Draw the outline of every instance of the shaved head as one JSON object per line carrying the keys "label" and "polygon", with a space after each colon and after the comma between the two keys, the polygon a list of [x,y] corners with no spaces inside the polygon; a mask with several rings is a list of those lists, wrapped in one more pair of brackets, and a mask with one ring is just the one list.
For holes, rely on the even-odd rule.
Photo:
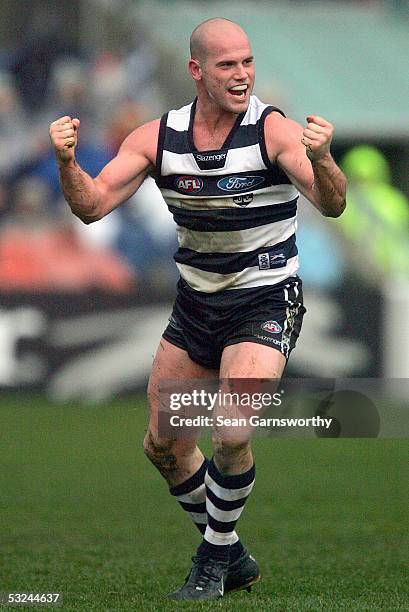
{"label": "shaved head", "polygon": [[193,32],[190,39],[190,50],[191,58],[200,62],[204,62],[212,48],[217,45],[219,40],[225,41],[231,34],[239,34],[248,41],[248,37],[242,28],[237,24],[229,19],[221,18],[211,18],[198,25]]}
{"label": "shaved head", "polygon": [[189,71],[196,84],[198,103],[198,108],[211,108],[215,111],[236,114],[247,111],[254,82],[255,71],[252,52],[248,36],[238,24],[225,18],[212,18],[198,25],[191,35],[190,44],[191,57],[188,64]]}

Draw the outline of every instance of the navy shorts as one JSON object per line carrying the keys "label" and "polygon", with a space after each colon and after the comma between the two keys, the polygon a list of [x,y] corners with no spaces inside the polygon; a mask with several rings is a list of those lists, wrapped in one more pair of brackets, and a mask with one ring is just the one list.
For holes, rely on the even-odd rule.
{"label": "navy shorts", "polygon": [[305,310],[303,305],[302,280],[296,276],[274,285],[246,289],[226,290],[213,293],[198,292],[190,287],[183,279],[178,280],[177,295],[169,323],[163,335],[166,340],[187,352],[193,361],[207,368],[219,369],[223,349],[227,346],[243,342],[251,342],[265,345],[277,349],[288,359],[299,335]]}

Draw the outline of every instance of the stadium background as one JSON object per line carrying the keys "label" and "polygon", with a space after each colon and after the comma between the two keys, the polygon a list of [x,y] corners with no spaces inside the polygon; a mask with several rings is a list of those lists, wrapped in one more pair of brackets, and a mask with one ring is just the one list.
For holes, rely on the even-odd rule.
{"label": "stadium background", "polygon": [[[288,374],[303,377],[409,377],[409,78],[409,3],[405,1],[319,2],[290,1],[245,3],[137,2],[130,0],[34,0],[30,2],[0,1],[0,362],[3,549],[0,590],[62,590],[70,610],[165,609],[159,595],[180,581],[195,540],[140,451],[146,409],[142,395],[157,342],[167,320],[177,275],[170,258],[176,246],[172,221],[151,183],[107,219],[86,227],[69,214],[62,200],[48,137],[48,124],[63,113],[81,118],[78,157],[84,168],[94,175],[114,155],[120,142],[134,127],[192,99],[193,90],[186,71],[189,33],[198,22],[218,14],[240,22],[252,38],[257,68],[256,93],[303,124],[307,113],[321,114],[336,125],[333,155],[349,172],[352,214],[348,221],[322,219],[305,201],[300,204],[299,242],[308,316]],[[409,609],[404,576],[404,543],[407,536],[407,445],[405,441],[256,440],[259,481],[242,533],[264,565],[265,580],[252,604],[260,609],[317,610]],[[245,610],[249,600],[240,595],[222,604]],[[175,552],[169,544],[182,542]]]}

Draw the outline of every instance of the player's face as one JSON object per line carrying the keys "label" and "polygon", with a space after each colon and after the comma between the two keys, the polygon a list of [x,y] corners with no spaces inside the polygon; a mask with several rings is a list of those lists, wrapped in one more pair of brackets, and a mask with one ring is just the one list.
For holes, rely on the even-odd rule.
{"label": "player's face", "polygon": [[211,50],[201,68],[203,86],[210,98],[225,111],[239,114],[246,111],[248,107],[253,86],[255,73],[252,53],[247,38],[239,37],[234,45],[234,41],[230,40],[226,43],[221,43],[215,48]]}

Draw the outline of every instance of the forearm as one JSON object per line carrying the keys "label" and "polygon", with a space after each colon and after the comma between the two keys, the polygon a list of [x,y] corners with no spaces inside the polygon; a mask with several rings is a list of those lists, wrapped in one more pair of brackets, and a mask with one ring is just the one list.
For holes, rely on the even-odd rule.
{"label": "forearm", "polygon": [[101,196],[94,181],[78,164],[74,159],[66,163],[58,161],[58,166],[61,186],[64,196],[74,215],[78,217],[85,223],[90,223],[100,218],[101,200]]}
{"label": "forearm", "polygon": [[347,182],[343,173],[335,163],[331,155],[329,154],[317,160],[311,160],[314,178],[312,189],[314,200],[322,214],[329,217],[337,217],[341,215],[345,208],[346,204],[346,192]]}

